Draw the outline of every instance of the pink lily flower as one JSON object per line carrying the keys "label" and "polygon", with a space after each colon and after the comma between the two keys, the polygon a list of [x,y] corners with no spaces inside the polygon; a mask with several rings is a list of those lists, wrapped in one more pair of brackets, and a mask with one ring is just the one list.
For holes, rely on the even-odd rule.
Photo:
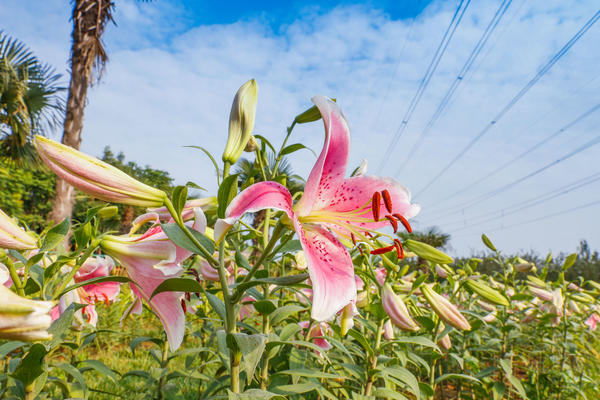
{"label": "pink lily flower", "polygon": [[13,282],[8,269],[4,264],[0,263],[0,283],[8,288],[12,286]]}
{"label": "pink lily flower", "polygon": [[[327,323],[323,322],[319,323],[313,324],[308,335],[309,340],[316,337],[313,341],[313,343],[325,351],[329,350],[333,347],[323,336],[331,331],[331,329]],[[305,331],[310,325],[310,321],[302,321],[297,324]]]}
{"label": "pink lily flower", "polygon": [[592,313],[588,319],[586,319],[585,324],[588,325],[588,326],[591,331],[595,331],[597,329],[597,325],[599,321],[600,323],[600,316],[596,313]]}
{"label": "pink lily flower", "polygon": [[[185,330],[185,313],[181,305],[181,292],[163,292],[150,299],[153,292],[160,283],[169,278],[177,277],[182,274],[183,270],[180,264],[191,255],[189,251],[179,247],[170,241],[159,225],[149,228],[142,236],[133,234],[121,236],[105,235],[100,245],[104,252],[112,257],[126,268],[128,274],[135,284],[129,284],[137,298],[126,313],[140,313],[142,309],[141,300],[145,300],[160,319],[166,332],[171,349],[176,350],[182,343]],[[186,223],[192,228],[202,233],[206,230],[206,217],[200,208],[195,208],[195,221]],[[154,213],[139,216],[138,220],[150,220],[154,218],[158,221],[158,215]]]}
{"label": "pink lily flower", "polygon": [[256,300],[254,297],[250,296],[245,296],[241,301],[242,304],[239,311],[238,316],[240,321],[242,321],[248,317],[252,315],[255,310],[253,305],[251,303],[255,302]]}
{"label": "pink lily flower", "polygon": [[219,241],[236,220],[247,212],[254,212],[267,208],[284,211],[293,222],[294,228],[301,241],[314,291],[311,317],[318,321],[329,321],[345,306],[356,299],[356,285],[351,257],[339,238],[363,242],[373,249],[373,255],[395,250],[400,258],[403,254],[400,242],[391,235],[387,235],[395,244],[382,248],[371,237],[376,234],[375,229],[390,225],[396,230],[399,222],[410,230],[408,219],[414,217],[420,210],[419,206],[410,203],[410,191],[392,179],[365,176],[345,177],[349,151],[350,138],[348,125],[342,112],[336,103],[323,96],[317,96],[312,99],[321,113],[325,127],[325,143],[320,155],[308,178],[302,199],[293,208],[292,197],[287,189],[278,183],[270,181],[257,183],[247,188],[234,199],[227,208],[225,218],[217,221],[215,228],[215,239]]}
{"label": "pink lily flower", "polygon": [[[74,327],[80,328],[86,323],[95,327],[98,319],[98,315],[95,309],[96,302],[104,302],[108,305],[110,301],[115,300],[120,291],[120,284],[117,282],[103,282],[101,283],[86,285],[67,293],[61,297],[57,306],[52,309],[50,314],[53,321],[59,317],[68,307],[72,303],[86,304],[86,306],[75,313]],[[75,275],[73,281],[79,283],[95,278],[108,276],[114,267],[114,261],[108,257],[89,257],[80,268]]]}

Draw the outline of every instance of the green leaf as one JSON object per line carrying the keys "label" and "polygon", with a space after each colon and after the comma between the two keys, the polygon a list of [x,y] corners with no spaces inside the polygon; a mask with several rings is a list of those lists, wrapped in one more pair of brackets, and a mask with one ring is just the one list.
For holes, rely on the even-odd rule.
{"label": "green leaf", "polygon": [[269,389],[278,394],[285,395],[289,395],[306,393],[314,390],[321,385],[315,383],[310,382],[308,383],[301,383],[290,385],[281,385]]}
{"label": "green leaf", "polygon": [[275,373],[279,374],[283,374],[297,376],[312,378],[327,379],[337,379],[342,378],[342,376],[335,374],[328,373],[317,370],[311,369],[289,369],[291,370],[278,371]]}
{"label": "green leaf", "polygon": [[241,251],[236,251],[235,254],[235,260],[237,265],[247,270],[251,269],[249,262],[245,256],[243,255]]}
{"label": "green leaf", "polygon": [[255,309],[262,315],[268,315],[270,314],[277,309],[277,307],[273,300],[261,300],[252,303]]}
{"label": "green leaf", "polygon": [[305,307],[294,304],[290,304],[282,307],[277,308],[276,310],[272,312],[270,316],[272,325],[277,325],[283,321],[290,316],[298,312],[302,311],[306,309]]}
{"label": "green leaf", "polygon": [[237,286],[236,291],[241,295],[248,289],[254,286],[265,284],[271,284],[279,286],[291,286],[303,282],[310,276],[306,273],[303,274],[288,275],[283,277],[271,278],[264,278],[254,279],[248,282],[241,284]]}
{"label": "green leaf", "polygon": [[516,377],[512,375],[508,376],[507,377],[507,378],[511,384],[517,391],[523,400],[524,399],[528,399],[526,392],[520,380]]}
{"label": "green leaf", "polygon": [[242,354],[242,359],[244,363],[244,368],[246,372],[247,380],[248,384],[250,384],[253,378],[255,369],[258,364],[265,349],[267,336],[263,334],[248,335],[244,333],[234,333],[232,334]]}
{"label": "green leaf", "polygon": [[418,381],[416,377],[407,369],[403,367],[399,366],[390,366],[382,369],[381,371],[382,373],[393,377],[406,384],[410,392],[418,399],[420,398],[420,393]]}
{"label": "green leaf", "polygon": [[354,339],[358,341],[361,346],[366,351],[371,355],[373,354],[373,350],[371,346],[365,337],[360,332],[353,328],[348,331],[348,335],[352,336]]}
{"label": "green leaf", "polygon": [[469,375],[463,374],[452,373],[448,373],[440,376],[435,379],[435,383],[437,384],[445,380],[449,380],[458,379],[468,380],[481,384],[481,381],[475,377]]}
{"label": "green leaf", "polygon": [[486,234],[482,234],[481,238],[484,244],[491,250],[495,252],[497,252],[497,250],[496,248]]}
{"label": "green leaf", "polygon": [[46,349],[43,344],[36,343],[31,346],[28,352],[18,365],[15,371],[11,376],[20,381],[26,387],[33,383],[37,377],[41,375],[44,371],[44,358],[47,353]]}
{"label": "green leaf", "polygon": [[101,361],[97,360],[85,360],[79,364],[79,369],[84,370],[85,368],[89,369],[93,369],[105,376],[109,378],[117,385],[119,379],[115,372],[107,366]]}
{"label": "green leaf", "polygon": [[375,397],[378,398],[392,399],[403,400],[408,400],[408,398],[403,395],[402,394],[390,389],[380,387],[375,389]]}
{"label": "green leaf", "polygon": [[83,376],[79,370],[72,365],[67,363],[60,363],[55,365],[57,367],[61,369],[73,377],[81,387],[83,391],[84,395],[87,391],[87,385]]}
{"label": "green leaf", "polygon": [[435,350],[441,354],[441,351],[437,344],[428,338],[421,336],[406,336],[404,337],[398,337],[391,341],[391,343],[406,343],[418,345],[431,348]]}
{"label": "green leaf", "polygon": [[40,251],[41,252],[52,250],[60,244],[68,233],[70,225],[70,219],[66,218],[65,220],[51,228],[47,233],[44,238]]}
{"label": "green leaf", "polygon": [[[160,225],[167,237],[177,245],[195,254],[203,254],[202,250],[185,234],[177,224],[173,223],[165,223]],[[191,233],[204,249],[207,253],[212,254],[214,251],[214,242],[201,233],[193,229],[188,229]]]}
{"label": "green leaf", "polygon": [[60,316],[57,320],[53,321],[51,325],[47,331],[52,335],[52,339],[44,343],[49,350],[59,344],[62,340],[63,336],[72,325],[73,315],[74,317],[75,312],[84,307],[86,305],[75,303],[71,303],[67,308]]}
{"label": "green leaf", "polygon": [[205,292],[205,294],[211,306],[217,313],[220,317],[222,321],[226,321],[226,310],[225,305],[221,299],[215,295],[211,293],[207,292]]}
{"label": "green leaf", "polygon": [[501,382],[495,382],[492,388],[493,398],[493,400],[502,400],[504,397],[505,391],[506,389],[505,385]]}
{"label": "green leaf", "polygon": [[26,343],[18,341],[12,341],[5,343],[0,346],[0,359],[2,359],[7,355],[13,351],[25,345]]}
{"label": "green leaf", "polygon": [[74,284],[67,287],[60,293],[53,297],[56,299],[71,291],[84,286],[106,282],[117,282],[124,283],[131,282],[131,279],[129,277],[121,276],[107,276],[103,277],[94,278]]}
{"label": "green leaf", "polygon": [[286,147],[282,150],[280,154],[283,155],[291,154],[292,153],[302,149],[306,149],[312,152],[315,157],[317,157],[317,156],[313,150],[300,143],[296,143]]}
{"label": "green leaf", "polygon": [[213,164],[214,167],[217,175],[217,180],[220,181],[220,175],[219,168],[218,164],[215,159],[209,151],[202,147],[193,145],[188,145],[190,146],[183,146],[186,147],[198,149],[204,152],[209,158]]}
{"label": "green leaf", "polygon": [[135,351],[139,345],[145,342],[150,342],[154,343],[159,346],[163,345],[163,340],[158,338],[155,338],[144,336],[140,337],[134,337],[131,341],[129,345],[131,350],[134,355]]}
{"label": "green leaf", "polygon": [[196,280],[188,278],[170,278],[165,280],[160,284],[156,288],[153,292],[150,298],[151,299],[158,294],[164,292],[190,292],[194,293],[201,292],[203,288]]}
{"label": "green leaf", "polygon": [[566,258],[562,266],[562,270],[565,271],[572,267],[576,261],[578,256],[576,253],[573,253],[566,257]]}
{"label": "green leaf", "polygon": [[174,209],[179,216],[184,208],[187,200],[188,191],[187,186],[176,186],[173,190],[172,198],[172,202]]}
{"label": "green leaf", "polygon": [[276,154],[276,151],[273,146],[264,136],[260,135],[254,134],[254,137],[260,140],[261,140],[262,143],[267,145],[271,150],[274,153],[272,154]]}
{"label": "green leaf", "polygon": [[285,399],[285,397],[277,394],[262,390],[258,389],[250,389],[242,393],[236,394],[227,389],[228,396],[228,400],[269,400],[273,398],[278,399]]}
{"label": "green leaf", "polygon": [[219,218],[224,218],[226,209],[229,204],[237,194],[238,184],[238,174],[234,174],[225,178],[219,187],[218,191],[217,200],[218,207],[217,210],[217,214]]}
{"label": "green leaf", "polygon": [[296,116],[294,120],[295,123],[302,124],[317,121],[321,119],[321,115],[319,109],[314,105],[302,113]]}
{"label": "green leaf", "polygon": [[300,326],[296,324],[288,324],[283,327],[280,332],[279,336],[282,341],[285,341],[292,337],[298,332],[301,330]]}

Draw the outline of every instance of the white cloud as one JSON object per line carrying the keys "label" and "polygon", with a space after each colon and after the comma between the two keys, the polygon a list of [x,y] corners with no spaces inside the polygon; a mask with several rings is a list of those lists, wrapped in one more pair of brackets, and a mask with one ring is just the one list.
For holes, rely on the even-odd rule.
{"label": "white cloud", "polygon": [[[405,50],[401,52],[411,21],[390,19],[383,11],[359,6],[339,7],[324,15],[307,8],[296,21],[275,32],[261,21],[243,21],[228,25],[195,25],[178,1],[145,4],[126,0],[117,4],[117,27],[110,26],[105,37],[110,60],[102,83],[90,91],[86,115],[83,150],[98,155],[106,144],[133,160],[167,170],[181,183],[190,180],[215,190],[213,168],[204,155],[183,145],[203,145],[219,157],[226,139],[228,114],[234,93],[243,82],[254,76],[261,89],[255,130],[277,144],[294,116],[310,105],[309,98],[318,93],[337,97],[353,129],[352,164],[357,166],[364,157],[370,160],[371,173],[376,169],[454,12],[454,2],[434,2],[417,18]],[[594,1],[580,2],[576,8],[557,0],[528,2],[516,0],[503,19],[470,75],[466,78],[448,110],[438,122],[399,180],[416,192],[470,141],[596,11]],[[421,223],[441,225],[458,218],[433,219],[433,211],[470,199],[517,178],[565,154],[597,134],[598,113],[476,189],[443,204],[445,197],[559,128],[598,102],[597,92],[600,80],[589,81],[598,74],[600,27],[593,26],[561,61],[455,166],[420,200],[424,204]],[[385,172],[392,175],[453,80],[497,8],[497,1],[472,2]],[[69,6],[58,0],[39,2],[39,7],[25,7],[17,0],[0,3],[0,26],[24,41],[42,58],[65,70],[70,37]],[[498,246],[509,251],[523,248],[573,250],[580,238],[588,238],[596,248],[600,243],[597,225],[599,212],[597,207],[561,217],[492,233]],[[489,201],[464,211],[465,220],[479,213],[497,210],[593,173],[600,145]],[[452,242],[456,250],[483,249],[476,239],[479,232],[582,204],[599,196],[597,184],[538,207],[470,231],[474,236],[457,238]],[[292,140],[303,142],[318,152],[324,139],[320,124],[297,127]],[[313,157],[307,152],[291,158],[297,173],[307,176]]]}

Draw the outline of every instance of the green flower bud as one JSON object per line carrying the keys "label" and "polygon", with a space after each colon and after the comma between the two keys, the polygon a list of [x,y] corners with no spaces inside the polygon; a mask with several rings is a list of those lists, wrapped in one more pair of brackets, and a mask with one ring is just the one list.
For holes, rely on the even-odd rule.
{"label": "green flower bud", "polygon": [[233,102],[230,114],[229,127],[229,134],[227,143],[222,157],[223,161],[233,164],[238,160],[249,141],[254,127],[258,90],[257,82],[253,79],[241,86],[236,95]]}

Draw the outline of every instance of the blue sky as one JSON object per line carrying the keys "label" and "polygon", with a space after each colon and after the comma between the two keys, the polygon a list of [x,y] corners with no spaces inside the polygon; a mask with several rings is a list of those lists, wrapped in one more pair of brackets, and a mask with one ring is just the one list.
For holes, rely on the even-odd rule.
{"label": "blue sky", "polygon": [[[574,251],[580,239],[588,239],[593,248],[600,248],[600,204],[600,185],[594,178],[599,171],[600,145],[593,141],[599,136],[600,110],[594,111],[563,131],[559,130],[600,102],[600,51],[600,22],[596,24],[471,148],[426,191],[421,189],[482,131],[557,52],[598,10],[597,2],[590,0],[567,4],[560,0],[513,0],[468,73],[464,77],[447,107],[425,136],[421,135],[502,1],[472,0],[390,158],[381,163],[456,10],[458,1],[286,2],[207,2],[164,0],[147,3],[131,0],[116,0],[116,26],[109,26],[104,39],[110,59],[101,82],[90,90],[81,149],[97,156],[107,144],[139,163],[170,171],[179,184],[191,180],[214,191],[215,178],[208,160],[200,153],[182,146],[203,145],[219,157],[226,139],[228,115],[234,93],[247,79],[256,78],[260,89],[255,131],[279,144],[291,120],[310,105],[310,98],[319,93],[338,98],[352,129],[351,167],[367,158],[370,173],[392,176],[411,189],[423,209],[413,223],[418,229],[435,225],[452,234],[452,254],[484,250],[478,236],[485,231],[502,250]],[[32,0],[26,7],[21,0],[0,1],[0,27],[26,43],[39,56],[67,76],[71,7],[63,0]],[[319,151],[324,137],[321,124],[297,127],[291,139]],[[290,157],[296,172],[307,177],[314,160],[308,152]],[[551,140],[465,191],[456,193],[557,132]],[[579,149],[578,153],[511,187],[512,183]],[[399,166],[408,159],[406,167],[398,174]],[[502,193],[487,196],[502,187]]]}

